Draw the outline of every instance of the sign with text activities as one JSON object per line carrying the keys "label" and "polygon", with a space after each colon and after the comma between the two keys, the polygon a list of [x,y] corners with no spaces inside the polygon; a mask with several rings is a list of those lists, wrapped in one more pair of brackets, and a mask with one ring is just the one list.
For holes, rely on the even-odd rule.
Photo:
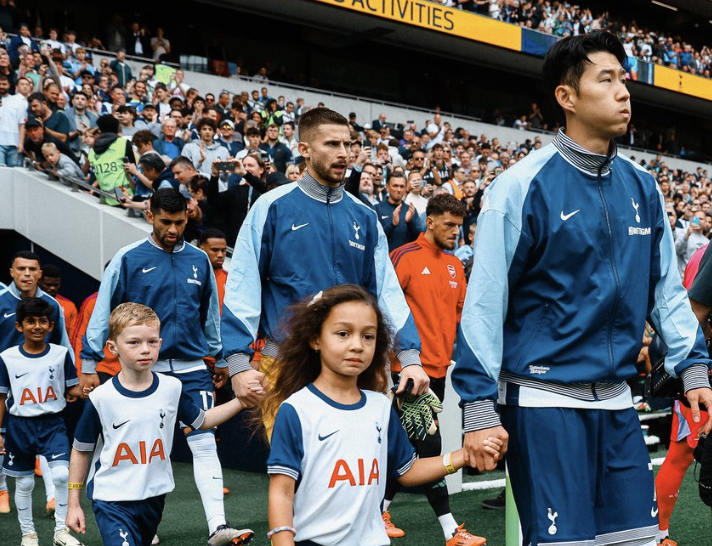
{"label": "sign with text activities", "polygon": [[492,19],[469,12],[443,6],[428,0],[311,0],[322,3],[393,21],[431,30],[500,47],[521,52],[522,34],[520,27]]}

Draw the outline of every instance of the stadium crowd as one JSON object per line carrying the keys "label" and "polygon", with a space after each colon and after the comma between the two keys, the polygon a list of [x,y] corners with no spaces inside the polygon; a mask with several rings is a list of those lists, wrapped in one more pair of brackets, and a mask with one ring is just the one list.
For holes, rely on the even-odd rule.
{"label": "stadium crowd", "polygon": [[[181,69],[174,70],[167,81],[159,81],[153,65],[146,65],[135,75],[125,61],[126,50],[118,48],[115,60],[94,65],[86,49],[71,40],[58,43],[56,29],[40,45],[29,37],[29,27],[20,25],[20,40],[0,53],[0,163],[8,167],[31,166],[64,184],[81,183],[95,187],[102,203],[148,219],[153,225],[164,209],[152,210],[152,197],[162,191],[180,192],[188,215],[182,238],[206,251],[218,285],[221,307],[228,275],[221,270],[226,248],[237,240],[249,211],[281,196],[286,189],[267,194],[294,181],[310,181],[306,168],[312,158],[303,156],[299,121],[325,105],[310,106],[300,97],[271,96],[264,71],[261,89],[236,95],[190,87]],[[419,241],[433,228],[428,222],[436,196],[447,195],[459,205],[462,219],[450,248],[467,273],[472,266],[474,237],[485,190],[502,173],[543,145],[538,137],[520,142],[503,142],[495,135],[472,135],[465,127],[454,127],[437,112],[422,126],[403,119],[394,124],[383,115],[366,122],[349,113],[348,155],[344,166],[345,190],[376,212],[391,252]],[[712,182],[705,166],[689,172],[669,168],[661,155],[641,165],[657,182],[664,197],[681,276],[694,254],[712,238]],[[603,17],[595,19],[588,12],[543,2],[536,5],[487,3],[488,14],[508,20],[533,25],[535,11],[542,10],[537,27],[565,36],[606,23]],[[169,40],[152,41],[139,25],[133,29],[132,53],[170,52]],[[81,326],[89,327],[83,310],[74,327],[67,323],[67,332],[77,356],[83,352]],[[535,104],[520,125],[534,126],[543,123]],[[624,45],[655,35],[622,30]],[[95,371],[112,375],[118,371],[118,362],[101,361]],[[224,518],[210,527],[211,537],[229,528]],[[78,316],[70,301],[59,300],[68,318]],[[118,32],[108,46],[122,45]],[[664,62],[653,50],[649,61]],[[109,266],[119,277],[120,263]],[[292,232],[307,226],[291,224]],[[225,366],[213,362],[216,373]],[[93,305],[95,294],[82,307]],[[455,523],[448,511],[447,526]],[[354,223],[355,239],[361,227]]]}
{"label": "stadium crowd", "polygon": [[[591,8],[566,2],[543,0],[441,0],[443,4],[473,12],[509,23],[515,24],[558,37],[573,36],[604,28],[615,31],[623,43],[629,58],[629,68],[637,66],[634,59],[665,66],[708,78],[711,78],[712,60],[712,50],[706,45],[696,48],[682,37],[670,35],[662,29],[641,28],[635,21],[627,22],[622,21],[608,12],[594,13]],[[633,69],[634,75],[637,79],[637,69]]]}

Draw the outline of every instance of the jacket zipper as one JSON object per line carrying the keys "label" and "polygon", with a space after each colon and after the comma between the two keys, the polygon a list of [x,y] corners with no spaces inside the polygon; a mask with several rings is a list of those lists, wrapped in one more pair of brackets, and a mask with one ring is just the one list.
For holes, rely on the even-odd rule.
{"label": "jacket zipper", "polygon": [[[177,283],[175,265],[174,253],[172,250],[170,254],[171,264],[171,268],[173,280],[173,305],[174,309],[173,316],[177,318],[178,317],[177,300]],[[178,338],[177,326],[178,320],[173,320],[173,339],[175,344]],[[173,371],[173,364],[172,359],[168,359],[170,364],[171,371]]]}
{"label": "jacket zipper", "polygon": [[331,240],[331,257],[333,278],[334,280],[334,285],[339,284],[339,280],[337,274],[337,270],[335,262],[335,254],[336,256],[335,247],[335,238],[333,220],[331,210],[331,200],[333,189],[332,187],[327,190],[326,200],[327,214],[329,221],[329,228]]}
{"label": "jacket zipper", "polygon": [[[614,255],[614,244],[612,230],[609,213],[602,186],[602,171],[604,167],[610,160],[605,161],[607,162],[602,163],[598,170],[598,187],[599,193],[604,209],[609,238],[610,252],[610,257],[614,280],[616,288],[616,296],[614,302],[613,309],[608,324],[607,342],[609,361],[609,375],[613,375],[614,365],[614,360],[612,348],[612,338],[613,324],[617,311],[620,295],[620,282],[616,263]],[[595,392],[595,384],[592,389],[594,396],[597,396]],[[612,174],[612,169],[609,170]]]}

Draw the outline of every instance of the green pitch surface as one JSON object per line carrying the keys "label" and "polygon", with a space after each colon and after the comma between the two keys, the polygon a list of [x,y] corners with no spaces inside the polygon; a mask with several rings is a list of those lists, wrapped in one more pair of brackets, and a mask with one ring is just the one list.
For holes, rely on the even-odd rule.
{"label": "green pitch surface", "polygon": [[[191,465],[174,463],[176,490],[168,496],[159,534],[163,546],[197,546],[207,544],[207,530],[201,502],[193,481]],[[231,491],[225,499],[227,518],[235,527],[251,527],[256,533],[253,545],[267,545],[267,500],[268,478],[264,475],[224,470],[225,484]],[[432,546],[445,544],[439,525],[424,496],[400,493],[396,498],[390,509],[394,523],[406,530],[406,537],[391,541],[396,546]],[[699,546],[712,544],[710,510],[700,503],[692,467],[687,475],[671,522],[672,538],[682,546]],[[458,522],[464,522],[471,533],[487,537],[489,546],[505,546],[505,512],[484,510],[479,506],[482,500],[496,496],[499,489],[465,492],[451,497],[452,510]],[[45,517],[44,486],[38,477],[33,497],[35,521],[41,546],[52,546],[53,521]],[[13,513],[0,515],[0,546],[20,546],[20,533],[12,499]],[[87,534],[80,538],[86,546],[98,546],[102,544],[89,504],[85,498],[84,503],[88,524]],[[474,480],[502,477],[501,472]],[[11,494],[14,489],[14,479],[8,478]]]}

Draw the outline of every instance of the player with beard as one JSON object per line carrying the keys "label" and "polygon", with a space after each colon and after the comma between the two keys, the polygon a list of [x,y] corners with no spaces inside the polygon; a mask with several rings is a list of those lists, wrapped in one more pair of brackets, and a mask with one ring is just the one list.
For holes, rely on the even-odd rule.
{"label": "player with beard", "polygon": [[[377,297],[380,306],[398,333],[397,356],[403,368],[399,388],[402,392],[409,377],[414,381],[413,394],[427,392],[428,380],[420,365],[420,343],[413,319],[388,256],[387,240],[373,210],[343,189],[350,139],[348,121],[338,113],[326,108],[316,108],[301,116],[299,127],[299,151],[306,163],[306,171],[300,180],[269,192],[258,199],[248,213],[235,245],[235,254],[241,259],[232,261],[227,283],[221,325],[224,354],[228,361],[233,389],[237,397],[251,405],[260,403],[264,397],[248,388],[256,381],[268,386],[270,366],[283,336],[279,325],[287,307],[334,285],[350,283],[361,285]],[[251,365],[252,351],[249,346],[255,341],[258,331],[267,338],[258,370]]]}

